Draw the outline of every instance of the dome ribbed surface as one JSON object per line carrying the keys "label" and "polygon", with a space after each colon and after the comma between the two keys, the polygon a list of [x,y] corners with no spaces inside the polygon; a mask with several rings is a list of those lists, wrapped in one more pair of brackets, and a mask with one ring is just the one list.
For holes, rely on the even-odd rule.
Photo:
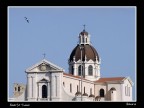
{"label": "dome ribbed surface", "polygon": [[86,54],[87,61],[91,59],[94,61],[96,61],[96,55],[97,57],[98,62],[99,60],[99,56],[97,52],[93,46],[88,44],[82,45],[84,44],[80,45],[78,44],[73,50],[71,54],[70,55],[70,61],[73,61],[73,57],[75,56],[75,61],[79,61],[77,60],[81,59],[81,52],[80,47],[83,47],[82,54],[82,60],[85,61],[85,56]]}

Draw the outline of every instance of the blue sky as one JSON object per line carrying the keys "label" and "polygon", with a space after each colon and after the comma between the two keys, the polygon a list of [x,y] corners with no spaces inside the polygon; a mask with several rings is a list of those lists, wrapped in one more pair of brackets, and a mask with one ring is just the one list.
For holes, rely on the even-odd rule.
{"label": "blue sky", "polygon": [[[8,73],[9,89],[9,96],[12,96],[13,88],[13,83],[17,82],[26,84],[26,75],[25,70],[29,67],[43,59],[43,53],[47,54],[46,55],[46,59],[51,62],[63,68],[68,73],[68,59],[73,48],[77,45],[78,41],[78,37],[79,33],[83,30],[83,25],[86,24],[86,30],[91,36],[91,40],[92,44],[96,49],[98,53],[101,58],[101,77],[114,77],[129,76],[134,83],[133,90],[133,99],[136,99],[135,93],[136,83],[136,34],[136,24],[135,20],[136,16],[136,7],[100,7],[64,7],[60,6],[60,7],[49,6],[47,7],[9,7],[8,16],[9,25],[8,29],[9,57],[9,69]],[[30,23],[27,23],[24,18],[25,17],[29,18]]]}

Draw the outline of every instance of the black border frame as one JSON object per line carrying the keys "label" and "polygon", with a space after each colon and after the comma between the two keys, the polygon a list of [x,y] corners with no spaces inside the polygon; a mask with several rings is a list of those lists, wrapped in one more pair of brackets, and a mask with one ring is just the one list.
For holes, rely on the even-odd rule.
{"label": "black border frame", "polygon": [[[138,68],[143,66],[141,65],[139,60],[142,60],[142,45],[139,45],[139,48],[138,45],[138,41],[142,40],[142,29],[140,29],[140,28],[144,22],[141,20],[144,15],[142,12],[144,10],[144,6],[142,4],[142,0],[137,1],[135,0],[117,0],[113,1],[109,0],[103,1],[101,0],[97,1],[91,0],[93,1],[78,1],[80,0],[74,1],[62,1],[64,0],[57,1],[52,0],[47,1],[43,0],[39,1],[31,1],[17,0],[13,0],[7,1],[7,2],[3,0],[4,1],[0,1],[0,11],[2,11],[0,15],[2,27],[1,25],[1,32],[0,40],[3,42],[0,42],[1,52],[1,57],[2,57],[1,61],[1,65],[0,65],[2,70],[1,73],[2,73],[0,76],[1,76],[0,80],[2,83],[1,82],[0,97],[0,106],[7,107],[13,107],[12,104],[16,104],[15,108],[16,107],[18,107],[18,105],[22,106],[22,104],[29,105],[26,107],[34,107],[38,105],[47,107],[51,106],[52,104],[52,107],[59,104],[62,104],[62,106],[57,106],[60,107],[67,107],[72,105],[72,107],[81,107],[79,105],[91,107],[89,106],[96,107],[100,106],[101,107],[107,105],[116,107],[118,106],[122,107],[133,106],[131,107],[140,106],[138,105],[143,106],[141,98],[143,98],[142,96],[143,90],[144,92],[142,85],[139,85],[143,83],[142,78],[142,69],[141,70]],[[8,15],[7,17],[7,12],[8,6],[136,6],[137,8],[137,29],[136,27],[137,34],[137,46],[136,44],[137,50],[137,73],[137,101],[135,102],[96,102],[98,103],[90,102],[77,102],[73,104],[73,102],[8,102],[7,95],[7,72],[5,71],[8,71],[7,66],[7,42],[7,25],[8,27],[7,21]],[[141,51],[139,54],[141,54],[141,56],[138,56],[138,51],[141,47]],[[141,72],[138,73],[138,70],[139,71]],[[80,104],[78,105],[78,106],[75,104]]]}

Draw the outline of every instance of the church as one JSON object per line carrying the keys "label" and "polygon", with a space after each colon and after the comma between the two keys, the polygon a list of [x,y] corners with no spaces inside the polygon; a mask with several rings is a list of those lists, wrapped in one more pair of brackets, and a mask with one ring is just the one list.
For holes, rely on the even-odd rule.
{"label": "church", "polygon": [[14,83],[13,90],[13,98],[10,98],[9,101],[34,101],[38,102],[63,101],[68,101],[72,102],[81,101],[91,101],[95,102],[104,101],[132,101],[132,87],[134,83],[132,81],[130,77],[102,77],[100,71],[101,59],[98,53],[94,47],[92,45],[90,39],[90,35],[84,28],[79,34],[79,42],[76,46],[72,51],[69,57],[68,63],[69,65],[69,71],[67,74],[64,70],[64,69],[49,61],[45,59],[45,58],[40,61],[32,66],[27,68],[25,72],[27,76],[27,83],[25,84],[18,83]]}

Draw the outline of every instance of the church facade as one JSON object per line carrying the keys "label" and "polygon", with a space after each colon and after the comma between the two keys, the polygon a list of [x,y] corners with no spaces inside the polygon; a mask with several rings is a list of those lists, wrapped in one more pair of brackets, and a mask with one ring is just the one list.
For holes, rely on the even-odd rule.
{"label": "church facade", "polygon": [[13,98],[10,98],[9,101],[38,101],[36,102],[44,101],[48,101],[46,102],[53,101],[92,101],[96,102],[101,101],[132,101],[132,89],[133,83],[130,77],[107,77],[105,78],[100,76],[100,69],[101,59],[96,50],[92,45],[90,41],[90,36],[88,32],[84,29],[79,35],[79,42],[76,46],[72,51],[69,57],[68,64],[69,62],[69,73],[67,73],[60,67],[45,59],[42,60],[30,67],[26,69],[25,73],[27,74],[27,82],[26,84],[14,83],[13,91],[14,95]]}

